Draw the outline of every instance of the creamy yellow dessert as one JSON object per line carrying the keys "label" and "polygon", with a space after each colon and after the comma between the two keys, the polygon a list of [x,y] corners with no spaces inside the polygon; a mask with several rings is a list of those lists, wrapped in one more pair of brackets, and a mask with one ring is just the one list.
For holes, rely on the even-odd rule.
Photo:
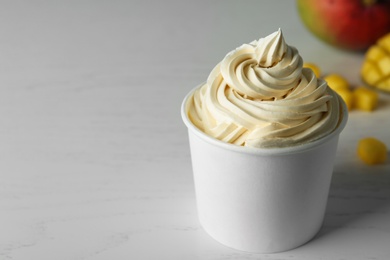
{"label": "creamy yellow dessert", "polygon": [[263,148],[268,147],[283,147],[302,144],[319,139],[327,135],[336,129],[342,117],[340,105],[341,99],[333,90],[329,88],[325,81],[317,78],[311,69],[303,67],[303,61],[296,48],[286,44],[280,29],[266,37],[241,46],[227,54],[225,58],[212,70],[205,84],[195,91],[190,100],[188,116],[194,125],[208,135],[225,142],[238,145]]}

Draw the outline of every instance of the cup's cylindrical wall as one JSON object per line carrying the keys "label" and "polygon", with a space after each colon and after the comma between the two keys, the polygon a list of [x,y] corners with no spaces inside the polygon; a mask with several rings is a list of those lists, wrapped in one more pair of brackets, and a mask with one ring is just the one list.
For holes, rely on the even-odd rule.
{"label": "cup's cylindrical wall", "polygon": [[219,147],[203,140],[189,130],[190,143],[199,219],[205,230],[214,238],[223,244],[233,248],[246,251],[267,253],[283,251],[294,248],[305,243],[315,235],[321,227],[324,215],[332,173],[334,156],[337,147],[338,135],[334,136],[331,140],[316,147],[301,153],[278,155],[264,155],[241,153]]}
{"label": "cup's cylindrical wall", "polygon": [[251,252],[268,253],[284,251],[300,246],[312,238],[320,229],[323,221],[339,136],[347,121],[348,112],[345,104],[341,99],[342,113],[338,128],[328,135],[316,141],[301,145],[283,148],[261,149],[242,147],[222,142],[208,136],[193,125],[188,116],[189,105],[188,100],[194,92],[190,92],[183,102],[181,112],[184,123],[188,126],[199,219],[204,228],[211,236],[224,245],[237,249]]}

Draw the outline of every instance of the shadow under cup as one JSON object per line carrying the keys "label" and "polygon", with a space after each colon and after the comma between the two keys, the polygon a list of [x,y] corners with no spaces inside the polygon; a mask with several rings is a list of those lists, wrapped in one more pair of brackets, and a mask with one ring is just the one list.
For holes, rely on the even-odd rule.
{"label": "shadow under cup", "polygon": [[237,146],[220,141],[207,135],[192,124],[188,117],[188,101],[195,89],[184,98],[181,110],[182,118],[188,129],[199,221],[207,233],[217,241],[229,247],[244,251],[260,253],[269,253],[285,251],[299,246],[305,243],[315,236],[322,226],[333,169],[333,164],[338,142],[339,135],[346,125],[348,112],[342,101],[342,113],[343,117],[337,129],[330,134],[318,140],[306,144],[284,148],[272,148],[268,149]]}

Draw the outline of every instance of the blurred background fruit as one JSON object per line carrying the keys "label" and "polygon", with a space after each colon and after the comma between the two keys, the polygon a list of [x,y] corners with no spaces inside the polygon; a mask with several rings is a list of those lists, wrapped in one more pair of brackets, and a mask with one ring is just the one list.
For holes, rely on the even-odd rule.
{"label": "blurred background fruit", "polygon": [[379,39],[376,44],[372,45],[365,54],[365,58],[360,71],[362,80],[367,84],[371,86],[379,89],[385,91],[390,92],[390,33],[389,33]]}
{"label": "blurred background fruit", "polygon": [[305,26],[317,37],[327,43],[336,47],[356,51],[366,50],[370,46],[376,42],[376,40],[390,31],[390,1],[386,0],[297,0],[297,6],[299,14]]}

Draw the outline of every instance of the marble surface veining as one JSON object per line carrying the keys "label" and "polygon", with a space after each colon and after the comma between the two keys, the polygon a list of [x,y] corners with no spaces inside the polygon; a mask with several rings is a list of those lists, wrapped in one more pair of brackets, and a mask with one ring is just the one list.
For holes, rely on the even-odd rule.
{"label": "marble surface veining", "polygon": [[356,142],[364,136],[375,136],[390,146],[390,95],[380,94],[381,104],[374,113],[352,112],[347,127],[341,135],[323,228],[314,239],[302,247],[278,254],[254,254],[237,251],[221,245],[206,234],[198,222],[186,128],[180,120],[180,104],[186,93],[206,79],[210,70],[231,49],[282,28],[287,41],[298,48],[303,58],[319,64],[325,73],[337,71],[346,76],[353,85],[360,84],[358,72],[363,55],[330,48],[312,37],[301,25],[293,1],[215,1],[211,2],[183,1],[9,1],[2,3],[0,14],[0,260],[39,260],[174,259],[246,259],[375,260],[390,259],[390,162],[376,166],[365,166],[356,156]]}

